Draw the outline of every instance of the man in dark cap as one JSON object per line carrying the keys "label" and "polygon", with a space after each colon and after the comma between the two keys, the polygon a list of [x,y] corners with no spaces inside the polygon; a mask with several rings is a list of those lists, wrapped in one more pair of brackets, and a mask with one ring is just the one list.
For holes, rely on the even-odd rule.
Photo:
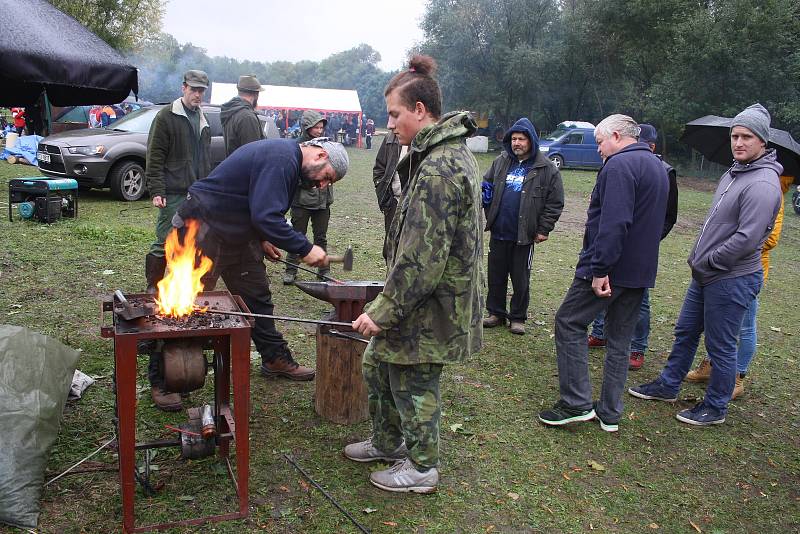
{"label": "man in dark cap", "polygon": [[[324,188],[309,187],[301,184],[296,193],[291,206],[291,223],[294,230],[306,235],[309,223],[311,222],[314,244],[326,251],[327,245],[327,233],[330,217],[330,206],[333,202],[333,190],[331,186]],[[328,120],[319,112],[312,110],[305,110],[301,119],[301,134],[297,141],[302,144],[312,139],[321,137]],[[284,285],[290,285],[294,283],[298,269],[287,264],[283,279]],[[319,270],[319,280],[330,273],[328,266],[321,266]],[[293,264],[298,264],[298,256],[290,253],[287,260]]]}
{"label": "man in dark cap", "polygon": [[241,75],[237,84],[238,95],[222,105],[220,114],[227,157],[242,145],[265,138],[264,130],[254,110],[257,106],[259,94],[263,89],[257,78],[253,75]]}
{"label": "man in dark cap", "polygon": [[692,408],[681,411],[675,416],[679,421],[693,425],[704,426],[724,423],[729,402],[735,386],[738,336],[746,310],[761,288],[763,281],[761,250],[772,229],[782,201],[779,177],[783,170],[774,149],[768,149],[770,118],[768,111],[758,103],[744,110],[733,119],[730,132],[731,148],[735,162],[721,178],[710,209],[688,260],[692,277],[675,329],[675,339],[667,362],[659,377],[653,381],[629,389],[629,394],[642,399],[675,402],[681,385],[691,366],[702,334],[705,333],[705,347],[712,366],[709,383],[704,398]]}
{"label": "man in dark cap", "polygon": [[[146,157],[146,179],[153,206],[160,209],[156,224],[156,239],[146,256],[145,271],[148,292],[155,293],[157,284],[163,278],[166,265],[164,244],[171,225],[172,217],[185,198],[189,188],[196,180],[206,177],[210,171],[210,126],[200,107],[203,96],[209,84],[208,74],[199,70],[189,70],[183,75],[182,96],[160,110],[154,119],[149,133]],[[158,408],[167,411],[176,411],[182,408],[180,394],[165,392],[161,387],[158,367],[161,354],[152,354],[150,360],[148,376],[150,380],[153,400]]]}

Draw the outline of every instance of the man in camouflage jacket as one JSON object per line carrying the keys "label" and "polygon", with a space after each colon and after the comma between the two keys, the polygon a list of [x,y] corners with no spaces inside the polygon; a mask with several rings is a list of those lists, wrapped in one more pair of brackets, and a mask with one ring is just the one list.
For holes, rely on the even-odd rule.
{"label": "man in camouflage jacket", "polygon": [[[409,458],[420,472],[435,471],[439,458],[439,421],[441,413],[439,379],[444,364],[462,361],[481,348],[483,294],[481,189],[477,162],[465,144],[465,138],[475,131],[476,123],[466,112],[452,112],[441,117],[439,121],[421,129],[413,139],[407,156],[400,161],[397,170],[408,179],[389,234],[388,277],[383,291],[354,323],[354,328],[365,334],[364,323],[373,323],[379,332],[373,337],[364,354],[363,371],[368,388],[369,407],[373,425],[371,449],[385,459]],[[431,486],[391,489],[377,483],[373,472],[372,483],[390,491],[431,492]],[[348,445],[344,455],[357,461],[372,461],[353,449],[363,443]]]}
{"label": "man in camouflage jacket", "polygon": [[[324,188],[308,188],[303,186],[299,187],[291,205],[291,221],[293,229],[305,235],[310,221],[312,226],[313,244],[327,251],[327,233],[330,217],[330,206],[333,202],[333,194],[332,185]],[[302,114],[301,125],[301,134],[297,141],[302,143],[322,136],[327,122],[321,113],[313,110],[307,110]],[[291,285],[295,279],[298,268],[287,265],[283,279],[284,285]],[[329,267],[320,267],[319,272],[319,280],[329,273]],[[293,264],[298,264],[298,256],[289,253],[287,260]]]}

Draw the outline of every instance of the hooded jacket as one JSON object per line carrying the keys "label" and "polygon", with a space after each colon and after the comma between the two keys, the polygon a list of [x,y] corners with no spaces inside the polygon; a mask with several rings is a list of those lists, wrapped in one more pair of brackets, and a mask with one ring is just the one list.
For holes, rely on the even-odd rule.
{"label": "hooded jacket", "polygon": [[367,307],[366,313],[383,331],[372,338],[364,357],[395,364],[445,363],[461,361],[480,349],[482,342],[483,283],[481,194],[477,161],[465,144],[465,138],[476,130],[476,122],[465,112],[453,112],[442,116],[438,122],[419,131],[397,169],[401,176],[408,176],[408,185],[404,190],[389,234],[388,273],[383,292]]}
{"label": "hooded jacket", "polygon": [[242,145],[265,138],[264,130],[251,104],[237,95],[221,106],[220,116],[225,144],[227,157]]}
{"label": "hooded jacket", "polygon": [[[183,195],[196,180],[206,177],[211,170],[210,155],[211,138],[209,125],[204,114],[198,108],[200,131],[199,139],[187,116],[180,98],[168,105],[164,106],[156,115],[150,128],[146,156],[146,175],[150,196]],[[195,156],[198,161],[198,173],[194,171]]]}
{"label": "hooded jacket", "polygon": [[394,196],[391,185],[395,173],[401,150],[401,146],[394,133],[390,131],[385,137],[378,151],[373,169],[373,181],[375,188],[379,209],[384,212],[391,207],[394,202]]}
{"label": "hooded jacket", "polygon": [[503,140],[504,150],[493,162],[483,179],[485,183],[492,184],[493,192],[491,202],[486,213],[486,230],[490,231],[497,220],[501,207],[505,190],[505,180],[512,165],[518,164],[518,159],[511,149],[511,134],[520,132],[525,134],[531,142],[531,152],[533,160],[523,181],[520,199],[516,245],[528,245],[533,243],[535,235],[539,234],[547,236],[553,229],[564,207],[564,196],[562,179],[559,171],[538,149],[538,138],[531,122],[524,118],[517,121],[506,133]]}
{"label": "hooded jacket", "polygon": [[697,240],[687,260],[692,270],[692,277],[702,286],[723,279],[751,274],[762,269],[761,252],[764,244],[772,229],[782,201],[779,177],[784,168],[778,163],[775,149],[769,149],[764,156],[748,164],[735,163],[721,178],[709,211]]}
{"label": "hooded jacket", "polygon": [[[331,184],[324,188],[309,188],[299,187],[292,203],[292,207],[302,208],[310,210],[322,210],[327,209],[333,202],[333,188]],[[301,120],[301,135],[297,139],[297,143],[303,143],[312,139],[307,130],[312,127],[322,120],[326,120],[322,114],[313,110],[308,110],[303,113]]]}

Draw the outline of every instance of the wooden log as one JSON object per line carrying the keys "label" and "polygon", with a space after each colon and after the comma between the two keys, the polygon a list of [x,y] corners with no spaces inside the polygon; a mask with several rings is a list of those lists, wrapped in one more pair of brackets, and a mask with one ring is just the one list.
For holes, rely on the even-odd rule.
{"label": "wooden log", "polygon": [[369,416],[366,385],[362,375],[362,359],[366,344],[356,341],[331,335],[325,326],[319,326],[316,331],[317,351],[315,386],[315,409],[318,414],[329,421],[341,424],[351,424],[365,421]]}

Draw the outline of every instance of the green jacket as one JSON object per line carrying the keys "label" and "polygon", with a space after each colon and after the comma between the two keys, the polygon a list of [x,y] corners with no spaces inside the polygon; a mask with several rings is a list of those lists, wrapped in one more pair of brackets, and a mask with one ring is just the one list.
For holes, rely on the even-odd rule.
{"label": "green jacket", "polygon": [[445,115],[434,125],[423,128],[413,140],[408,153],[398,164],[398,172],[409,177],[389,233],[389,269],[384,291],[364,310],[383,331],[373,338],[367,349],[380,361],[397,364],[442,363],[462,361],[481,348],[483,296],[484,291],[481,189],[477,162],[465,143],[465,138],[476,130],[476,123],[466,112],[452,112]]}
{"label": "green jacket", "polygon": [[[149,132],[146,160],[146,177],[150,196],[164,196],[168,194],[185,194],[190,186],[197,180],[206,177],[211,170],[210,147],[211,138],[209,125],[204,114],[200,110],[200,136],[197,138],[183,107],[180,97],[170,105],[164,106],[156,115]],[[194,165],[195,154],[197,156],[199,172],[195,173]]]}
{"label": "green jacket", "polygon": [[[320,210],[327,209],[333,202],[333,187],[330,185],[325,188],[320,189],[316,188],[307,189],[302,187],[298,188],[291,206],[312,210]],[[325,119],[321,113],[312,110],[308,110],[303,113],[301,121],[301,135],[297,138],[298,144],[311,140],[307,130],[312,127],[320,121]]]}
{"label": "green jacket", "polygon": [[226,156],[228,156],[242,145],[265,138],[264,131],[260,122],[251,104],[242,98],[237,96],[221,106],[220,116],[225,144]]}

